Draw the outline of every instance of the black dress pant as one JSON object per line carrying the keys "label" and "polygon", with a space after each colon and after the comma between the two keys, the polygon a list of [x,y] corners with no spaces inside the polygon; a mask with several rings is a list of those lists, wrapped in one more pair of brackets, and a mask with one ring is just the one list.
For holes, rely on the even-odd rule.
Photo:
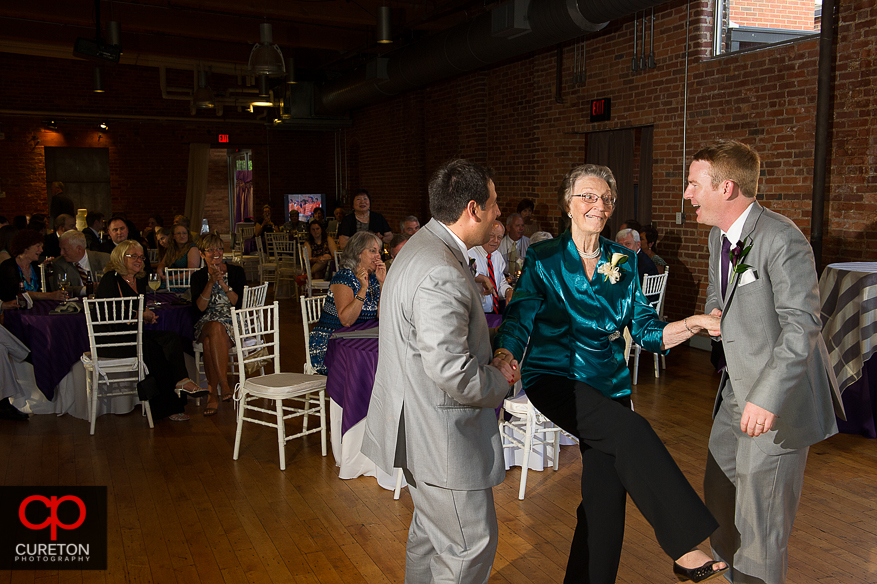
{"label": "black dress pant", "polygon": [[718,524],[695,492],[647,421],[631,410],[629,398],[609,399],[588,384],[558,376],[544,375],[526,393],[535,407],[557,425],[579,439],[582,456],[582,501],[577,511],[578,522],[573,539],[564,583],[610,584],[615,582],[622,548],[625,519],[626,494],[630,493],[632,499],[654,530],[659,544],[668,556],[675,560],[693,549],[717,528]]}
{"label": "black dress pant", "polygon": [[158,385],[159,391],[158,395],[149,400],[150,408],[154,419],[161,419],[170,415],[184,412],[186,403],[186,397],[184,393],[178,397],[174,390],[176,383],[188,376],[179,335],[169,331],[150,331],[143,331],[143,349],[144,361],[151,375],[155,377]]}

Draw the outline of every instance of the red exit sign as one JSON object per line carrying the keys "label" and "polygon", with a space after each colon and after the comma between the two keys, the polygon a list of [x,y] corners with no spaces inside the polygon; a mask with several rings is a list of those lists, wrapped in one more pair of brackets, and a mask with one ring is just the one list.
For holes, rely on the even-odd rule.
{"label": "red exit sign", "polygon": [[603,98],[601,99],[595,99],[591,101],[590,118],[590,122],[594,122],[609,121],[611,118],[611,98]]}
{"label": "red exit sign", "polygon": [[229,143],[229,135],[227,134],[218,134],[218,143]]}

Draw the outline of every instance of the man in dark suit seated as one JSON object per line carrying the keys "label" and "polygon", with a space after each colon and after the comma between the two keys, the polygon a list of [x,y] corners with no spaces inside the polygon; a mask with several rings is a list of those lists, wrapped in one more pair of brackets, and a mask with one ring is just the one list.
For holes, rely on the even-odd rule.
{"label": "man in dark suit seated", "polygon": [[109,254],[86,249],[86,240],[84,234],[73,229],[65,232],[60,238],[60,255],[52,263],[53,271],[56,277],[50,279],[49,285],[51,290],[58,289],[57,275],[64,272],[67,276],[70,296],[84,296],[86,292],[85,287],[86,281],[83,281],[83,275],[90,275],[92,282],[97,280],[97,275],[103,274],[104,269],[110,258]]}
{"label": "man in dark suit seated", "polygon": [[44,245],[42,258],[53,258],[60,256],[60,248],[59,239],[62,234],[69,230],[74,230],[76,221],[72,215],[66,214],[61,214],[56,217],[54,221],[54,230],[45,236],[44,241]]}
{"label": "man in dark suit seated", "polygon": [[86,241],[86,249],[93,251],[100,251],[102,243],[100,233],[103,227],[103,214],[99,212],[89,212],[86,216],[86,221],[87,225],[82,231]]}
{"label": "man in dark suit seated", "polygon": [[657,267],[651,259],[641,250],[641,242],[639,233],[634,229],[623,229],[617,233],[615,240],[636,253],[637,265],[641,283],[644,275],[658,275]]}

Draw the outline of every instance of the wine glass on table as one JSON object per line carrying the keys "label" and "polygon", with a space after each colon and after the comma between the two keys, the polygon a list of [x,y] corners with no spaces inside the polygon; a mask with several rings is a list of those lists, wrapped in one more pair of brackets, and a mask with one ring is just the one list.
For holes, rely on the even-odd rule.
{"label": "wine glass on table", "polygon": [[62,303],[63,307],[67,305],[67,292],[69,288],[69,281],[67,273],[63,272],[59,272],[57,275],[58,288],[65,293],[65,298]]}
{"label": "wine glass on table", "polygon": [[156,293],[157,289],[161,286],[161,281],[160,277],[158,273],[153,272],[148,275],[148,285],[151,290],[153,294],[152,307],[157,307],[161,305],[156,299]]}

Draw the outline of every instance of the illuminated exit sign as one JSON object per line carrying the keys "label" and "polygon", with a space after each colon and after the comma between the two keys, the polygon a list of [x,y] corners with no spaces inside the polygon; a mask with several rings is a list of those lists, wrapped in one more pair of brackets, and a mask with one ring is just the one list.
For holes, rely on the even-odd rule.
{"label": "illuminated exit sign", "polygon": [[594,122],[609,121],[611,118],[611,98],[603,98],[601,99],[596,99],[591,101],[590,116],[590,122]]}
{"label": "illuminated exit sign", "polygon": [[229,143],[229,135],[227,134],[218,134],[218,143]]}

